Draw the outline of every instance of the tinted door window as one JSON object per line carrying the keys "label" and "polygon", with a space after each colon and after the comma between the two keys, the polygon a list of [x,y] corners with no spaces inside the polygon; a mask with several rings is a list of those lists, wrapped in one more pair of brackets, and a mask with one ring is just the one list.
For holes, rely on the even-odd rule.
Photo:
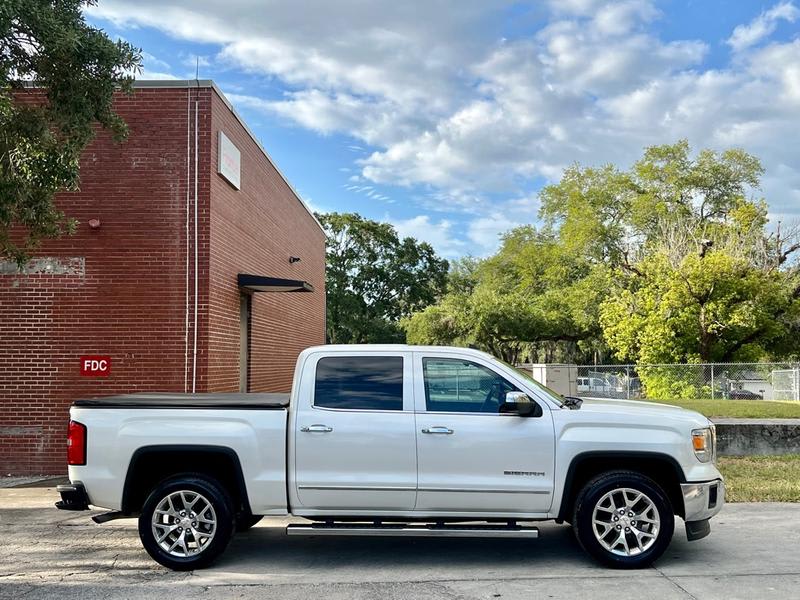
{"label": "tinted door window", "polygon": [[517,390],[514,386],[496,373],[487,368],[472,362],[453,359],[424,358],[423,367],[426,397],[426,409],[430,412],[473,412],[498,413],[500,405],[505,401],[506,392]]}
{"label": "tinted door window", "polygon": [[388,356],[347,356],[345,357],[324,357],[317,362],[314,401],[315,407],[345,409],[376,410],[390,410],[403,411],[403,358]]}

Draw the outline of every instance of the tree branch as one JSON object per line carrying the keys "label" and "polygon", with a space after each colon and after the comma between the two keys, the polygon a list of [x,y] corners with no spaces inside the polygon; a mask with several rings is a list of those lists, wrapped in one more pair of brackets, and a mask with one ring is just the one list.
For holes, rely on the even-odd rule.
{"label": "tree branch", "polygon": [[791,246],[779,256],[778,263],[780,265],[786,262],[790,255],[800,249],[800,241]]}
{"label": "tree branch", "polygon": [[630,250],[626,249],[621,251],[623,259],[621,265],[623,269],[640,277],[644,277],[644,274],[636,267],[630,264],[629,257],[629,251]]}

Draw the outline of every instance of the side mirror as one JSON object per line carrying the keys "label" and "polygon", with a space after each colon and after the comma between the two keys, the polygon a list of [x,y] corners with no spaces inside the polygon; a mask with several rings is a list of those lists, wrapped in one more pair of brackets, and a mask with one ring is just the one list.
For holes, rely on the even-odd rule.
{"label": "side mirror", "polygon": [[511,413],[516,414],[522,417],[540,417],[543,413],[541,406],[537,403],[533,401],[523,392],[512,391],[507,393],[504,401],[499,408],[499,413]]}

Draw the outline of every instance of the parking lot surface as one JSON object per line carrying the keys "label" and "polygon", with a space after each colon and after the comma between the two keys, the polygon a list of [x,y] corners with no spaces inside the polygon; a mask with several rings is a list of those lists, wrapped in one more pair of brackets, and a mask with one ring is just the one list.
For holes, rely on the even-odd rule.
{"label": "parking lot surface", "polygon": [[710,537],[689,544],[680,522],[670,549],[650,570],[618,571],[601,568],[583,554],[566,525],[542,524],[540,540],[353,538],[287,538],[283,532],[287,519],[265,519],[250,532],[236,536],[224,555],[211,569],[175,574],[152,561],[139,544],[135,520],[120,520],[101,525],[94,524],[87,513],[68,513],[52,507],[57,496],[53,487],[0,488],[0,598],[127,598],[152,600],[159,597],[321,599],[454,599],[613,598],[617,600],[655,598],[739,599],[800,598],[800,504],[731,504],[713,521]]}

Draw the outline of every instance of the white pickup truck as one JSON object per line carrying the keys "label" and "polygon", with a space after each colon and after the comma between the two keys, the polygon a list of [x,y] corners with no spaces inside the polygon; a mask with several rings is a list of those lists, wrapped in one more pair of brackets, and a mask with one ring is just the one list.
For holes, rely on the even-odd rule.
{"label": "white pickup truck", "polygon": [[710,530],[708,520],[723,507],[725,487],[715,463],[714,425],[698,413],[659,404],[618,400],[588,401],[561,397],[505,363],[479,351],[461,348],[376,345],[372,346],[324,346],[307,349],[298,358],[291,394],[139,394],[78,401],[72,405],[68,441],[69,485],[60,486],[59,509],[86,510],[92,505],[113,511],[92,517],[98,522],[136,516],[143,548],[160,564],[179,570],[205,567],[224,550],[234,532],[249,529],[263,516],[298,516],[308,521],[287,526],[289,535],[356,535],[538,537],[537,521],[570,522],[583,549],[608,566],[633,568],[648,565],[663,553],[673,537],[675,515],[684,518],[688,540],[703,538]]}

